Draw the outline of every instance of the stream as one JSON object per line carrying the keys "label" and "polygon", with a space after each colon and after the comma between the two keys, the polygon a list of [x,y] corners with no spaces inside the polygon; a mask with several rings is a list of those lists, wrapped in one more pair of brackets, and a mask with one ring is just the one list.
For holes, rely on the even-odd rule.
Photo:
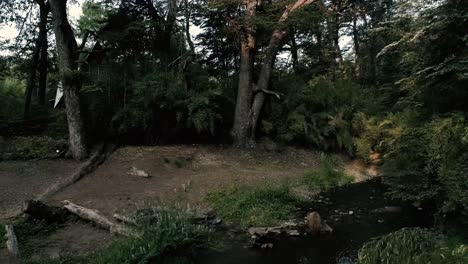
{"label": "stream", "polygon": [[[323,194],[314,202],[302,206],[297,218],[303,218],[308,211],[318,211],[322,217],[334,230],[333,234],[318,236],[307,235],[298,237],[283,237],[270,242],[274,245],[272,249],[253,249],[247,247],[250,236],[244,231],[233,231],[225,227],[217,231],[220,237],[221,249],[215,250],[211,249],[199,253],[196,257],[195,263],[206,264],[275,264],[296,263],[300,264],[315,263],[338,263],[349,264],[351,260],[357,258],[357,252],[361,245],[375,237],[381,236],[405,227],[428,227],[432,225],[432,219],[430,210],[422,208],[415,208],[409,205],[405,205],[384,198],[385,188],[378,178],[370,181],[344,186]],[[382,212],[381,208],[387,206],[398,206],[399,212]]]}

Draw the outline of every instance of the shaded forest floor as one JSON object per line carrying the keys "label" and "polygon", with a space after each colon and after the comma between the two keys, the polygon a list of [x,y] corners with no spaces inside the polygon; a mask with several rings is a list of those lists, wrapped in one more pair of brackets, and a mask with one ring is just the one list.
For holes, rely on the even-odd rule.
{"label": "shaded forest floor", "polygon": [[[135,147],[122,147],[110,156],[108,160],[94,171],[75,184],[54,195],[46,203],[60,205],[61,201],[68,200],[86,207],[95,209],[110,217],[115,213],[125,214],[150,205],[178,205],[204,208],[206,193],[235,185],[249,185],[279,183],[296,180],[306,172],[317,169],[320,165],[322,153],[289,147],[278,152],[261,149],[246,151],[218,146],[182,146]],[[56,160],[52,161],[10,161],[0,162],[0,185],[2,189],[0,193],[0,220],[10,217],[19,210],[24,200],[33,198],[59,179],[71,175],[80,164],[70,161]],[[38,239],[37,244],[42,254],[54,255],[87,253],[91,250],[106,246],[112,238],[110,234],[79,222],[66,225],[53,233]],[[337,165],[354,177],[356,182],[365,179],[364,165],[341,156],[336,156]],[[151,175],[149,179],[131,174],[132,166]]]}

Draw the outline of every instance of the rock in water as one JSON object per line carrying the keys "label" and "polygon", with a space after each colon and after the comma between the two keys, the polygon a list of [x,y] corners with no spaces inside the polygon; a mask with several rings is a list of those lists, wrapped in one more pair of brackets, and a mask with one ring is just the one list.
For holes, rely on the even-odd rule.
{"label": "rock in water", "polygon": [[306,217],[306,224],[310,232],[315,233],[319,233],[321,230],[322,225],[321,220],[320,214],[318,212],[314,211],[313,212],[309,212]]}

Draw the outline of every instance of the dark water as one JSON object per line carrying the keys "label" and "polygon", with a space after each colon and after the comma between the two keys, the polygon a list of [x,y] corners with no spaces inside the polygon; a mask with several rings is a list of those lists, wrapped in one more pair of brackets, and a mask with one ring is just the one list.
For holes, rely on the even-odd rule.
{"label": "dark water", "polygon": [[419,210],[410,206],[402,206],[402,213],[376,213],[371,210],[389,206],[402,205],[394,201],[386,200],[383,196],[385,189],[379,180],[375,180],[343,187],[322,195],[319,202],[304,205],[297,217],[303,217],[310,210],[315,210],[321,213],[322,220],[326,220],[329,225],[334,228],[333,234],[319,237],[309,235],[297,238],[282,238],[271,241],[275,246],[271,249],[250,249],[246,247],[249,237],[242,232],[235,233],[231,231],[218,231],[222,246],[221,250],[208,250],[198,254],[195,263],[206,264],[271,264],[298,263],[302,264],[309,263],[338,263],[339,258],[346,257],[355,258],[358,250],[361,245],[372,238],[386,234],[404,227],[425,226],[432,225],[429,210]]}

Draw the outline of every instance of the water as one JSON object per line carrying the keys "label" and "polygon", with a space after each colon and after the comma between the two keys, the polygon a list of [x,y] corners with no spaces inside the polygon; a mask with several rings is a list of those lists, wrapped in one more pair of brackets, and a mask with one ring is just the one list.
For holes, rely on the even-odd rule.
{"label": "water", "polygon": [[285,264],[292,263],[305,264],[338,263],[340,258],[343,263],[347,260],[356,258],[357,251],[362,244],[375,237],[390,233],[404,227],[428,226],[432,224],[429,210],[419,210],[410,206],[402,205],[402,213],[374,213],[372,210],[388,206],[400,205],[393,201],[386,200],[383,195],[385,189],[378,179],[340,188],[322,195],[319,202],[304,205],[297,217],[302,217],[309,211],[314,210],[318,211],[328,224],[334,228],[333,234],[318,237],[310,235],[297,238],[285,237],[271,241],[275,246],[271,249],[251,249],[246,247],[249,237],[243,232],[236,232],[225,230],[219,230],[221,241],[224,245],[221,250],[207,250],[198,254],[194,263],[207,264]]}

